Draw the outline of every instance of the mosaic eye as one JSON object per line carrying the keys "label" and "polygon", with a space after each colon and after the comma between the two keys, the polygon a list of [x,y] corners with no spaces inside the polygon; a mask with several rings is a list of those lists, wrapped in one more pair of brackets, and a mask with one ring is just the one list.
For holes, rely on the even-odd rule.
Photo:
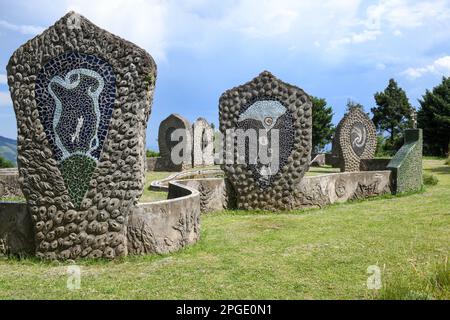
{"label": "mosaic eye", "polygon": [[268,126],[271,126],[273,123],[273,118],[269,117],[267,117],[264,119],[264,123]]}

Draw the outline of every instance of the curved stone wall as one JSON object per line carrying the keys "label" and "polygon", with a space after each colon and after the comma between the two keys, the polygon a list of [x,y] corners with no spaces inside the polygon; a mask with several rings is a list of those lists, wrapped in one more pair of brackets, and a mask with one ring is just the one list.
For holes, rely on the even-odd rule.
{"label": "curved stone wall", "polygon": [[138,204],[129,217],[127,230],[128,246],[128,253],[131,255],[140,255],[154,253],[162,254],[176,251],[188,245],[197,242],[200,236],[200,195],[198,191],[194,189],[180,184],[176,182],[169,182],[169,199],[167,200],[150,203],[142,203]]}
{"label": "curved stone wall", "polygon": [[[169,199],[151,203],[142,203],[132,208],[127,217],[125,237],[127,238],[127,255],[139,255],[155,253],[167,253],[176,251],[186,246],[195,243],[200,237],[200,193],[193,188],[176,182],[169,182]],[[33,228],[32,215],[26,203],[10,202],[0,202],[0,254],[22,255],[35,253],[36,247],[34,240],[35,235]]]}

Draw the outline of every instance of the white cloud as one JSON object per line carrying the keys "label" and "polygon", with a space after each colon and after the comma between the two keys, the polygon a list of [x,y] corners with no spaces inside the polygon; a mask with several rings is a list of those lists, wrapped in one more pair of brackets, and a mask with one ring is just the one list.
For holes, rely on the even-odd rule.
{"label": "white cloud", "polygon": [[0,91],[0,107],[3,107],[12,106],[12,102],[11,100],[10,93],[8,92]]}
{"label": "white cloud", "polygon": [[66,11],[73,10],[85,16],[96,24],[103,28],[128,40],[133,42],[149,51],[157,60],[166,60],[166,55],[168,22],[168,6],[167,2],[158,0],[151,0],[147,1],[141,0],[130,1],[126,0],[118,0],[114,1],[106,0],[78,0],[72,1],[66,0]]}
{"label": "white cloud", "polygon": [[0,20],[0,27],[27,35],[36,35],[44,31],[44,28],[39,26],[27,25],[16,25],[4,20]]}
{"label": "white cloud", "polygon": [[3,74],[0,74],[0,84],[7,84],[7,75]]}
{"label": "white cloud", "polygon": [[338,46],[348,44],[361,43],[376,40],[387,28],[394,36],[402,36],[402,29],[409,29],[422,27],[431,23],[438,23],[444,21],[450,17],[450,9],[447,1],[441,0],[415,2],[408,0],[382,0],[375,4],[367,7],[365,17],[354,21],[351,29],[363,29],[358,31],[348,31],[351,33],[341,38],[330,41],[332,46]]}
{"label": "white cloud", "polygon": [[450,75],[450,56],[444,56],[434,61],[430,64],[422,67],[414,68],[410,68],[406,69],[403,73],[405,75],[409,78],[414,80],[423,76],[427,74],[431,74]]}

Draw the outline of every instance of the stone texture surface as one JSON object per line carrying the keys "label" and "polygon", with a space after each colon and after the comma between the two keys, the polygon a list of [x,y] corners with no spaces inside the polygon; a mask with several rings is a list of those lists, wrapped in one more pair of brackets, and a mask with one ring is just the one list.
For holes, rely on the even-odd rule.
{"label": "stone texture surface", "polygon": [[198,191],[200,195],[200,207],[202,214],[207,213],[229,209],[235,208],[235,202],[234,193],[229,190],[231,186],[226,179],[220,178],[198,178],[196,179],[177,180],[177,183],[190,187]]}
{"label": "stone texture surface", "polygon": [[23,194],[20,188],[19,181],[19,175],[17,169],[0,169],[0,198],[5,198],[22,197]]}
{"label": "stone texture surface", "polygon": [[423,181],[422,178],[422,162],[423,140],[423,136],[422,129],[407,129],[404,133],[405,139],[404,144],[389,163],[387,167],[393,172],[393,187],[394,193],[400,193],[412,191],[417,191],[421,190]]}
{"label": "stone texture surface", "polygon": [[357,199],[362,199],[391,193],[390,171],[372,171],[370,172],[354,172],[330,174],[316,176],[304,177],[301,181],[296,205],[298,208],[307,207],[322,207],[334,203]]}
{"label": "stone texture surface", "polygon": [[170,200],[138,205],[128,219],[128,252],[132,255],[142,255],[152,253],[157,253],[162,254],[176,251],[188,245],[197,242],[200,236],[200,194],[194,189],[180,185],[176,182],[171,182],[169,186],[169,196]]}
{"label": "stone texture surface", "polygon": [[209,166],[214,165],[214,132],[210,124],[203,118],[198,118],[193,125],[193,154],[193,167],[204,166]]}
{"label": "stone texture surface", "polygon": [[[18,162],[21,188],[28,203],[34,224],[37,256],[49,259],[75,259],[80,257],[111,258],[127,255],[126,219],[129,213],[141,195],[145,181],[145,132],[150,112],[156,77],[156,66],[151,56],[142,49],[98,27],[83,17],[71,12],[41,34],[20,47],[12,56],[7,67],[9,85],[18,125]],[[67,182],[63,177],[54,151],[50,130],[44,130],[42,114],[39,113],[36,97],[36,80],[42,68],[50,61],[69,52],[88,55],[105,62],[111,67],[114,74],[114,87],[113,108],[103,145],[88,184],[88,188],[78,207],[71,198]],[[111,85],[112,78],[104,78],[105,82]]]}
{"label": "stone texture surface", "polygon": [[35,252],[34,233],[32,220],[26,203],[12,202],[0,202],[0,255],[17,255],[19,256],[30,255]]}
{"label": "stone texture surface", "polygon": [[336,131],[333,143],[333,149],[332,154],[337,158],[342,172],[360,171],[360,159],[372,159],[375,154],[377,142],[375,126],[366,113],[359,108],[351,108],[345,115],[338,125]]}
{"label": "stone texture surface", "polygon": [[166,171],[167,169],[168,164],[167,163],[162,157],[147,157],[146,164],[146,170],[149,171]]}
{"label": "stone texture surface", "polygon": [[[159,149],[164,166],[166,171],[182,171],[192,167],[192,127],[188,120],[177,114],[172,114],[161,122],[158,133],[158,141]],[[186,152],[182,155],[184,160],[180,163],[174,163],[172,160],[171,154],[173,147],[180,142],[172,141],[171,136],[173,132],[178,129],[185,130],[185,135],[183,138],[184,149]]]}
{"label": "stone texture surface", "polygon": [[[294,201],[294,194],[304,174],[308,169],[311,150],[311,132],[312,118],[311,103],[307,94],[299,88],[283,82],[274,77],[271,73],[264,71],[256,78],[245,84],[227,91],[220,98],[219,106],[220,130],[225,136],[228,129],[246,129],[250,128],[271,130],[276,127],[280,133],[280,170],[264,183],[260,183],[262,175],[258,175],[259,165],[252,165],[247,162],[243,164],[237,164],[237,149],[234,150],[234,164],[223,163],[222,167],[234,190],[238,208],[243,209],[285,210],[292,208]],[[265,110],[274,115],[269,117],[257,110]]]}

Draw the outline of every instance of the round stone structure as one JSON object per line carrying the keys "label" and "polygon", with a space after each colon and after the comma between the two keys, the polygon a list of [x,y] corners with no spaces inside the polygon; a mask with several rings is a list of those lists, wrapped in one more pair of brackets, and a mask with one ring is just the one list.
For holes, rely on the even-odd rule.
{"label": "round stone structure", "polygon": [[135,205],[142,193],[145,180],[145,131],[150,113],[156,78],[156,64],[150,55],[142,49],[96,26],[88,20],[74,12],[70,12],[51,27],[15,51],[7,65],[8,81],[18,125],[18,152],[19,182],[31,212],[34,227],[37,256],[45,259],[112,258],[127,255],[127,241],[126,226],[128,215]]}
{"label": "round stone structure", "polygon": [[[226,137],[224,145],[226,158],[222,168],[233,187],[236,195],[236,204],[238,208],[250,210],[254,209],[271,210],[287,210],[295,207],[295,200],[300,191],[298,187],[301,180],[309,166],[312,138],[312,105],[308,96],[302,89],[280,81],[269,72],[264,70],[258,77],[245,84],[227,91],[221,96],[219,101],[220,131]],[[241,152],[238,140],[244,141],[246,137],[242,137],[243,132],[251,133],[251,129],[258,133],[256,143],[245,143],[245,156]],[[263,146],[271,156],[270,165],[262,161],[262,156],[259,152]],[[258,148],[258,156],[255,161],[251,161],[252,148]],[[277,151],[274,146],[274,141],[278,143]]]}
{"label": "round stone structure", "polygon": [[375,155],[377,143],[376,132],[375,126],[366,113],[358,107],[352,107],[345,115],[338,125],[333,143],[334,151],[338,152],[339,166],[342,172],[351,172],[360,171],[360,163],[362,159],[373,159]]}

